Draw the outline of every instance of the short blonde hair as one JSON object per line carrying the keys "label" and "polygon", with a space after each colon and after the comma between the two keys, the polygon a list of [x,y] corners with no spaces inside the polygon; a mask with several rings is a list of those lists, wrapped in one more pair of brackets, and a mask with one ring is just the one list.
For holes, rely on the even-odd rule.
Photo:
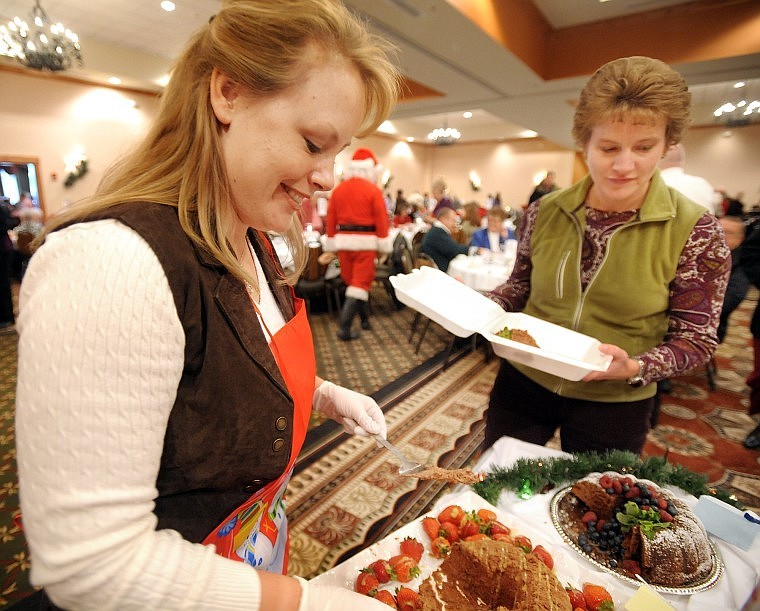
{"label": "short blonde hair", "polygon": [[600,67],[584,86],[575,113],[572,133],[576,143],[581,149],[585,148],[590,138],[593,127],[608,119],[619,120],[625,116],[632,116],[638,120],[649,121],[662,116],[666,122],[666,141],[669,146],[680,142],[689,124],[691,112],[691,95],[683,77],[662,61],[642,56],[633,56],[614,60]]}
{"label": "short blonde hair", "polygon": [[[224,168],[220,134],[222,128],[215,116],[210,101],[210,80],[213,69],[217,69],[256,95],[267,95],[281,91],[292,85],[299,74],[297,69],[309,44],[344,57],[359,71],[364,88],[364,118],[356,136],[360,137],[373,132],[392,110],[400,92],[400,75],[391,58],[395,51],[391,45],[376,36],[338,0],[224,0],[218,13],[191,38],[175,64],[171,78],[161,97],[159,108],[150,132],[134,151],[111,168],[94,196],[55,215],[47,231],[124,202],[154,202],[176,207],[183,230],[198,247],[212,255],[235,276],[256,286],[256,279],[246,273],[226,239],[225,226],[233,213],[229,181]],[[300,222],[296,214],[285,237],[294,255],[296,271],[288,276],[288,282],[295,283],[306,262]]]}

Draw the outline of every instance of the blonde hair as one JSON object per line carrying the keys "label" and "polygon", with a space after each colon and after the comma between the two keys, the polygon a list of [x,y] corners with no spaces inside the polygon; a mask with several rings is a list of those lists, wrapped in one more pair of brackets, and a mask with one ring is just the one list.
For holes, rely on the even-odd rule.
{"label": "blonde hair", "polygon": [[[94,195],[51,219],[46,232],[123,202],[153,202],[177,207],[182,228],[198,247],[214,256],[224,267],[241,280],[257,286],[257,281],[243,270],[225,236],[225,221],[232,216],[230,185],[224,169],[220,140],[220,128],[210,104],[210,81],[212,70],[217,69],[256,95],[276,93],[293,84],[306,47],[312,44],[345,57],[357,68],[364,86],[365,109],[363,121],[356,136],[361,137],[373,132],[390,113],[399,95],[400,77],[390,58],[393,48],[374,35],[338,0],[225,0],[219,12],[190,39],[174,66],[170,81],[162,94],[156,118],[151,129],[137,149],[111,167]],[[285,237],[297,266],[285,279],[294,284],[307,261],[299,218],[295,214]]]}
{"label": "blonde hair", "polygon": [[583,150],[589,141],[593,127],[608,119],[619,120],[625,116],[633,116],[636,120],[650,121],[658,117],[664,117],[666,121],[666,141],[669,146],[681,141],[690,121],[691,95],[682,76],[662,61],[642,56],[633,56],[612,61],[600,67],[584,86],[575,112],[572,133],[577,145]]}

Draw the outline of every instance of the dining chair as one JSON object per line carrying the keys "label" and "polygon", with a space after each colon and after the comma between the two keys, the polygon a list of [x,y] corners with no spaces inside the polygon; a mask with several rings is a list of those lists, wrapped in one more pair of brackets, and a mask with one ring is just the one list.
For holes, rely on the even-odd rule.
{"label": "dining chair", "polygon": [[311,300],[317,298],[324,298],[329,315],[333,315],[333,301],[335,298],[333,285],[326,280],[325,275],[327,266],[319,261],[319,258],[322,253],[322,246],[317,244],[308,246],[309,254],[307,264],[295,287],[295,291],[297,295],[305,300],[307,310],[307,314],[311,312]]}

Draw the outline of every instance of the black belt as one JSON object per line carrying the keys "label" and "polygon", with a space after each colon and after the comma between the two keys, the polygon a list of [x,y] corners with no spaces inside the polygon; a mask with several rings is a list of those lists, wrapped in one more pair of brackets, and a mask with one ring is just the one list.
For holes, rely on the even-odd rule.
{"label": "black belt", "polygon": [[372,233],[376,231],[376,227],[373,225],[368,226],[362,225],[338,225],[336,229],[337,231],[358,232],[367,232]]}

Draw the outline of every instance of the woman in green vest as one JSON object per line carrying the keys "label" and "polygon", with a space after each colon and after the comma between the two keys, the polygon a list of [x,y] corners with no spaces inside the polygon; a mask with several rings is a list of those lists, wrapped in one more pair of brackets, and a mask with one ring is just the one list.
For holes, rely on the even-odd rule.
{"label": "woman in green vest", "polygon": [[515,267],[509,280],[489,295],[506,310],[522,312],[599,339],[601,351],[613,358],[607,371],[590,373],[579,381],[569,381],[521,364],[503,361],[492,391],[487,417],[486,446],[505,435],[544,445],[559,428],[564,451],[600,451],[614,447],[640,453],[645,442],[655,401],[656,382],[685,372],[707,362],[717,345],[716,331],[730,267],[730,254],[717,218],[663,183],[656,166],[670,145],[680,142],[689,122],[691,97],[684,79],[666,64],[644,56],[618,59],[601,67],[584,86],[574,117],[573,134],[588,166],[588,175],[572,187],[548,193],[528,207],[521,233]]}

